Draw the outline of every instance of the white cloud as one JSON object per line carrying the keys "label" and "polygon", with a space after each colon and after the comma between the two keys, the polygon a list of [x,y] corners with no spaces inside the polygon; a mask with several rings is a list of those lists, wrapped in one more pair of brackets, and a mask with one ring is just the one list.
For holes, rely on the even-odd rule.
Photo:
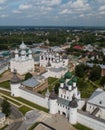
{"label": "white cloud", "polygon": [[9,16],[5,14],[1,14],[3,15],[0,15],[1,18],[4,18]]}
{"label": "white cloud", "polygon": [[22,13],[21,12],[20,10],[14,10],[11,12],[18,14]]}
{"label": "white cloud", "polygon": [[0,4],[2,4],[6,2],[6,0],[0,0]]}
{"label": "white cloud", "polygon": [[101,11],[105,10],[105,5],[104,5],[100,7],[99,10]]}
{"label": "white cloud", "polygon": [[20,10],[30,9],[32,6],[31,4],[21,4],[19,7]]}

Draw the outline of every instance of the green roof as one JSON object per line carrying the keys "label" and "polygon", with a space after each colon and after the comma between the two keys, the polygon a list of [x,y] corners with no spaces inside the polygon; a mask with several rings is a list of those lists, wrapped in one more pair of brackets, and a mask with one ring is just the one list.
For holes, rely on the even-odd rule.
{"label": "green roof", "polygon": [[73,83],[72,80],[69,80],[67,84],[70,85],[74,84]]}
{"label": "green roof", "polygon": [[72,80],[73,82],[77,82],[77,78],[75,77],[73,77]]}
{"label": "green roof", "polygon": [[65,73],[65,77],[66,79],[70,79],[72,76],[71,72],[67,71],[69,72]]}
{"label": "green roof", "polygon": [[60,83],[64,83],[65,81],[66,80],[62,78],[61,80],[60,78]]}

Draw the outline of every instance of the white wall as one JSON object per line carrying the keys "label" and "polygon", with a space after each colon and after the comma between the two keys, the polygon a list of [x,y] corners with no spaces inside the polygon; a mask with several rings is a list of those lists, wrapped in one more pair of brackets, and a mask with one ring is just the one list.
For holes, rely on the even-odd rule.
{"label": "white wall", "polygon": [[19,90],[20,92],[20,97],[21,97],[27,100],[39,105],[43,107],[48,108],[48,99],[43,97],[39,96],[40,94],[37,95],[36,93],[36,95],[30,92],[31,91],[26,91],[20,88]]}
{"label": "white wall", "polygon": [[100,121],[93,118],[91,117],[93,116],[90,117],[86,115],[79,112],[77,114],[77,119],[78,123],[83,124],[83,125],[91,128],[95,130],[105,130],[105,122]]}

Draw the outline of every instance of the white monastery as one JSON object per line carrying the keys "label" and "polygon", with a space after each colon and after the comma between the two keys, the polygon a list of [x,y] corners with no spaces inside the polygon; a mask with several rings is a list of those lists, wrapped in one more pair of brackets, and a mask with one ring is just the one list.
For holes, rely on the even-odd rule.
{"label": "white monastery", "polygon": [[52,51],[54,50],[49,49],[48,51],[40,54],[40,66],[46,67],[47,71],[47,72],[42,75],[46,78],[47,78],[51,76],[52,77],[61,78],[68,70],[68,66],[67,68],[68,64],[68,58],[66,57],[61,56],[59,53]]}
{"label": "white monastery", "polygon": [[[66,72],[64,76],[60,81],[59,92],[57,96],[54,91],[54,89],[50,94],[48,90],[44,97],[42,95],[35,92],[31,91],[26,88],[18,77],[17,76],[15,71],[14,74],[12,78],[10,83],[11,91],[11,95],[17,97],[21,97],[32,102],[37,104],[48,109],[49,109],[50,114],[52,114],[54,115],[58,113],[61,115],[63,115],[68,119],[71,124],[74,124],[79,123],[91,128],[95,130],[105,130],[105,105],[104,101],[105,93],[103,90],[99,89],[96,90],[87,102],[85,100],[81,99],[80,93],[79,93],[76,82],[77,82],[77,78],[68,71],[69,72]],[[83,111],[81,110],[85,104],[86,106],[86,111]],[[27,86],[27,82],[25,82],[26,87]],[[30,87],[32,86],[31,84]],[[36,85],[36,82],[35,83]]]}
{"label": "white monastery", "polygon": [[32,56],[32,51],[29,49],[27,47],[24,43],[22,40],[22,43],[19,48],[19,51],[17,48],[15,51],[15,57],[10,60],[10,69],[12,73],[14,70],[14,68],[17,72],[18,73],[21,75],[26,74],[28,72],[33,72],[34,70],[34,60]]}

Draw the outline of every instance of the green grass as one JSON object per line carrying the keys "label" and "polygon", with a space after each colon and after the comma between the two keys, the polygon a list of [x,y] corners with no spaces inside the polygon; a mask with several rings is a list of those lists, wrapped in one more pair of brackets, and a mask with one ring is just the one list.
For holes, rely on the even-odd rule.
{"label": "green grass", "polygon": [[22,112],[23,115],[27,114],[25,113],[27,112],[31,110],[33,110],[25,106],[23,106],[19,108],[19,111]]}
{"label": "green grass", "polygon": [[0,130],[4,130],[8,125],[3,126],[5,127],[0,128]]}
{"label": "green grass", "polygon": [[10,89],[10,81],[8,80],[9,81],[5,81],[1,83],[0,82],[0,87],[8,89]]}
{"label": "green grass", "polygon": [[93,130],[85,126],[78,123],[79,124],[73,125],[77,130]]}
{"label": "green grass", "polygon": [[28,130],[32,130],[40,123],[38,122],[37,122],[33,124]]}
{"label": "green grass", "polygon": [[49,85],[52,84],[57,80],[58,80],[58,78],[50,77],[48,79],[48,83]]}
{"label": "green grass", "polygon": [[0,91],[0,92],[9,96],[17,100],[29,105],[37,109],[48,113],[49,111],[49,110],[43,107],[31,102],[20,97],[12,97],[9,92],[8,92],[1,90]]}

